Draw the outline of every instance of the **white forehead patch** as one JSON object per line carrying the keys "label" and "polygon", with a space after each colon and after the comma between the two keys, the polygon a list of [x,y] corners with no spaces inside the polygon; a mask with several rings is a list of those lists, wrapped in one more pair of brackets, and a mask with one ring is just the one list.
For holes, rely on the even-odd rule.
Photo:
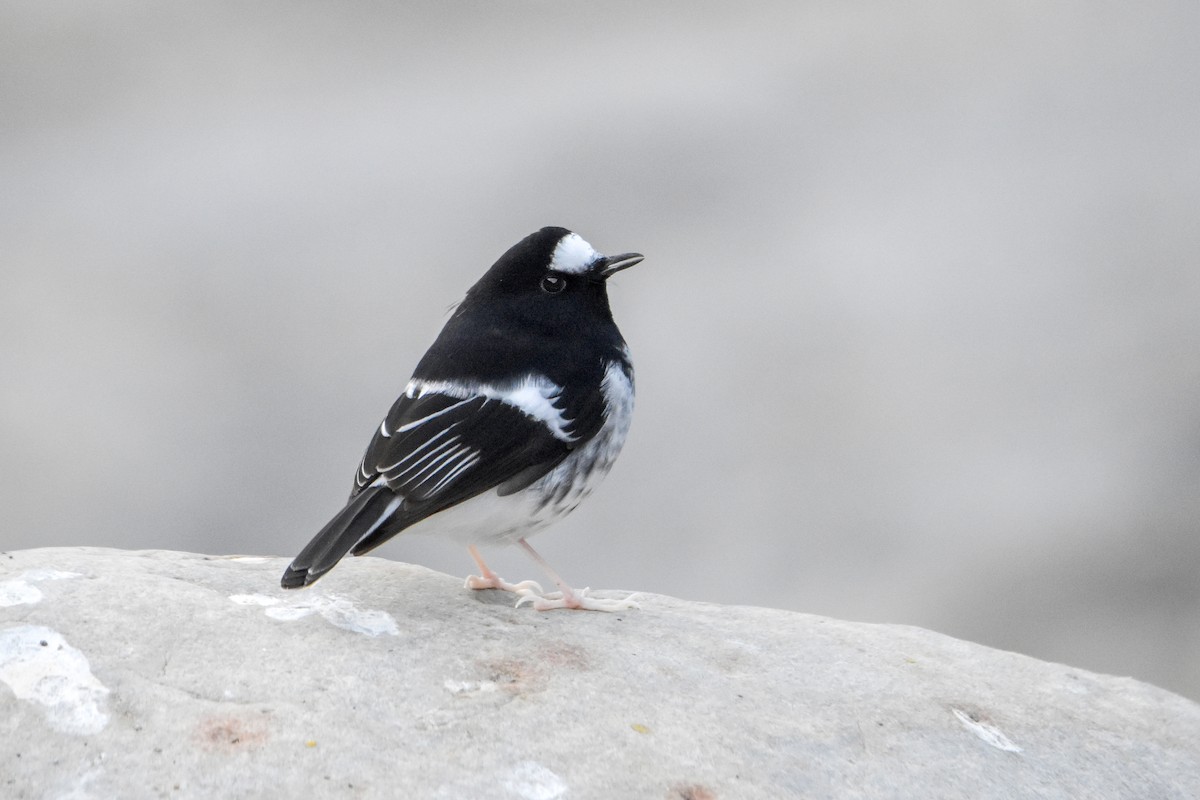
{"label": "white forehead patch", "polygon": [[550,270],[571,274],[584,274],[588,269],[600,256],[589,243],[577,234],[571,233],[562,238],[555,247],[550,265]]}

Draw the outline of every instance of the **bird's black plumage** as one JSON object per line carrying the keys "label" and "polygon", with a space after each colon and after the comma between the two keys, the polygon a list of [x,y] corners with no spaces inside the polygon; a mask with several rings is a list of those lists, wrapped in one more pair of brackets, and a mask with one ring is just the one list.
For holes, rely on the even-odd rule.
{"label": "bird's black plumage", "polygon": [[[469,290],[415,370],[406,390],[390,409],[365,451],[347,504],[298,555],[281,579],[285,589],[313,583],[348,553],[363,554],[416,523],[491,491],[500,499],[533,492],[524,505],[531,531],[568,512],[607,470],[622,444],[632,405],[632,367],[624,341],[612,317],[605,284],[610,274],[642,260],[638,253],[605,258],[565,228],[546,227],[515,244]],[[516,519],[502,534],[524,538],[518,511]],[[477,537],[484,540],[497,531],[478,530]]]}

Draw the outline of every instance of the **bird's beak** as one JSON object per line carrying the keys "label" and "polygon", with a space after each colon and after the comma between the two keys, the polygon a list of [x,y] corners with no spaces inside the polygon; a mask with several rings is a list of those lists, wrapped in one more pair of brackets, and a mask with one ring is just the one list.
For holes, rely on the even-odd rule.
{"label": "bird's beak", "polygon": [[639,263],[643,260],[644,256],[638,253],[627,253],[618,255],[602,257],[596,266],[598,274],[602,277],[606,279],[615,273],[633,266]]}

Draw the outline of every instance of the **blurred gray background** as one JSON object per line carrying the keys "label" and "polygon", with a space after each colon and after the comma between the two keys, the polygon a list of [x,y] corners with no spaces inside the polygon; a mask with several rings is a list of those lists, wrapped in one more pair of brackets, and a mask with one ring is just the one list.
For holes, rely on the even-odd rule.
{"label": "blurred gray background", "polygon": [[[612,303],[638,365],[639,410],[625,453],[604,487],[570,519],[534,542],[572,582],[914,625],[1095,670],[1132,675],[1200,698],[1200,47],[1200,4],[528,2],[163,4],[26,1],[0,7],[0,548],[75,544],[293,555],[342,503],[364,445],[460,295],[510,244],[544,224],[572,227],[604,252],[642,251],[647,261],[614,281]],[[380,553],[464,576],[473,567],[464,549],[437,540],[402,536]],[[494,554],[495,567],[513,579],[540,576],[517,550]]]}

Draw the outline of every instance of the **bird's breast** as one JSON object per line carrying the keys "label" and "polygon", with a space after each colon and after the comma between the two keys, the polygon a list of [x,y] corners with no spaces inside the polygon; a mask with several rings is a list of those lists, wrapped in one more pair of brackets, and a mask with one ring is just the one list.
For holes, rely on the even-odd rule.
{"label": "bird's breast", "polygon": [[410,532],[440,535],[467,543],[504,544],[532,535],[567,515],[595,489],[611,469],[622,448],[631,424],[634,402],[634,390],[631,377],[622,363],[614,361],[607,365],[601,387],[605,404],[604,420],[598,432],[542,477],[523,490],[505,496],[492,489],[433,515],[410,528]]}
{"label": "bird's breast", "polygon": [[631,375],[622,363],[613,360],[607,366],[601,386],[605,405],[605,419],[597,433],[547,474],[529,487],[527,491],[536,496],[541,507],[559,516],[569,513],[598,485],[611,469],[624,444],[631,424],[634,405],[634,389]]}

